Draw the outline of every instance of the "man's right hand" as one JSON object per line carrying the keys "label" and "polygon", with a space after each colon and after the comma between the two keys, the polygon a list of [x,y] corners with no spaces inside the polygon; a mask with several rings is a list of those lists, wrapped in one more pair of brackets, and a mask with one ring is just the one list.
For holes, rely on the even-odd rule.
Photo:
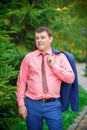
{"label": "man's right hand", "polygon": [[27,116],[27,110],[26,106],[19,106],[19,113],[25,120]]}

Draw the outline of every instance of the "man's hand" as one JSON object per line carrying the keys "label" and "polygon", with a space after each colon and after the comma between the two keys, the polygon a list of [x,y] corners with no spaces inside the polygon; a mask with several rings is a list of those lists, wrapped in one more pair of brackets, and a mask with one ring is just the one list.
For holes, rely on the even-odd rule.
{"label": "man's hand", "polygon": [[26,106],[19,106],[19,113],[25,120],[27,116],[27,110]]}
{"label": "man's hand", "polygon": [[48,65],[51,67],[53,67],[55,63],[55,55],[50,55],[48,58]]}

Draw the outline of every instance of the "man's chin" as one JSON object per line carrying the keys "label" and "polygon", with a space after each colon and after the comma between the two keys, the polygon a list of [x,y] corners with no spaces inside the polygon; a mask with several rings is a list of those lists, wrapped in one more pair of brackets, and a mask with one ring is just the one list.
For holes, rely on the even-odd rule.
{"label": "man's chin", "polygon": [[42,53],[44,50],[43,48],[39,48],[39,49]]}

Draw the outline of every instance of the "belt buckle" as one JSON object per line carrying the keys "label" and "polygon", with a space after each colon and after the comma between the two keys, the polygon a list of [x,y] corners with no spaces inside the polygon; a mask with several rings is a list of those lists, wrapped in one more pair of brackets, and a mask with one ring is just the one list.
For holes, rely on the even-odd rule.
{"label": "belt buckle", "polygon": [[47,100],[48,99],[43,99],[42,102],[46,102]]}

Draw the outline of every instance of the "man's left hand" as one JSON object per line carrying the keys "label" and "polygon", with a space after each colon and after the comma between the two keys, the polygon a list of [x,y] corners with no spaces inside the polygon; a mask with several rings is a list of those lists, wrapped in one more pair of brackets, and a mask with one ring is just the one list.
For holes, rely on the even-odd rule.
{"label": "man's left hand", "polygon": [[48,65],[52,68],[54,66],[55,62],[55,55],[50,55],[48,58]]}

